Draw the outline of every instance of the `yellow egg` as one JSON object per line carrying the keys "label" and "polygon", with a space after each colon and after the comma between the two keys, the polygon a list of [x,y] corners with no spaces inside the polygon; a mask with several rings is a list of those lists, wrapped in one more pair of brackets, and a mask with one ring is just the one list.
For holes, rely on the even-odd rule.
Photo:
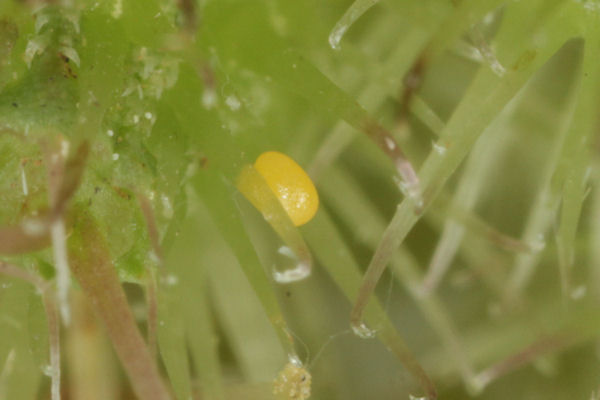
{"label": "yellow egg", "polygon": [[[304,224],[311,220],[317,211],[319,201],[316,189],[310,178],[306,173],[296,162],[286,155],[282,153],[274,151],[268,151],[260,155],[255,162],[254,167],[257,172],[262,176],[285,210],[294,224],[294,225],[299,226]],[[263,211],[259,205],[259,210]]]}

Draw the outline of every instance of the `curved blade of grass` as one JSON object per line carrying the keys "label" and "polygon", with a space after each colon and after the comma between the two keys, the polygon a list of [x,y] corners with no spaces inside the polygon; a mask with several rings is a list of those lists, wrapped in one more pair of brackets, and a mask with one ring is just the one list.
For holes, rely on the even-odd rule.
{"label": "curved blade of grass", "polygon": [[[399,247],[391,260],[391,266],[401,284],[406,288],[440,338],[452,360],[457,365],[464,383],[469,387],[473,386],[475,374],[455,328],[437,295],[433,292],[428,296],[422,296],[421,289],[422,275],[414,258],[405,250]],[[350,230],[357,233],[356,238],[371,248],[375,248],[377,244],[376,238],[385,228],[385,220],[377,210],[367,201],[364,193],[352,179],[338,168],[332,166],[323,177],[328,184],[321,189],[324,197],[335,207],[335,212],[341,216]]]}
{"label": "curved blade of grass", "polygon": [[582,69],[581,86],[570,129],[565,140],[559,163],[555,174],[554,187],[560,191],[562,198],[560,222],[557,234],[557,243],[563,296],[568,297],[570,293],[570,277],[575,258],[574,245],[581,211],[587,190],[587,181],[591,168],[590,148],[597,130],[599,120],[595,111],[600,97],[600,70],[597,68],[600,62],[600,55],[597,49],[600,44],[600,19],[590,12],[587,23],[590,25],[584,28],[584,53]]}
{"label": "curved blade of grass", "polygon": [[274,328],[280,342],[287,355],[295,355],[295,350],[291,338],[288,334],[287,327],[269,279],[248,237],[239,215],[239,211],[233,199],[234,195],[234,189],[226,184],[222,177],[208,171],[204,171],[193,178],[192,184],[200,198],[209,211],[212,218],[219,231],[231,248],[265,310],[268,317]]}
{"label": "curved blade of grass", "polygon": [[[425,33],[416,29],[410,31],[400,39],[398,46],[393,50],[382,68],[380,79],[367,83],[358,96],[357,102],[370,112],[373,112],[382,106],[387,96],[394,94],[398,90],[392,85],[387,83],[397,76],[403,76],[410,68],[411,62],[419,53],[421,47],[427,40]],[[352,126],[344,122],[338,122],[322,142],[309,167],[308,171],[313,179],[318,178],[319,173],[335,160],[340,153],[347,147],[354,137],[355,131]]]}
{"label": "curved blade of grass", "polygon": [[[490,371],[497,371],[492,379],[498,379],[504,374],[515,371],[525,363],[530,364],[538,357],[550,354],[557,355],[575,346],[594,341],[597,336],[599,320],[593,304],[587,303],[580,303],[580,307],[572,309],[569,313],[556,313],[557,308],[560,304],[552,293],[553,297],[535,307],[535,319],[529,312],[516,320],[512,319],[499,330],[497,325],[484,322],[464,332],[463,337],[464,343],[468,344],[468,354],[475,365],[487,365],[478,376],[479,384],[483,383],[491,377]],[[454,360],[449,359],[445,354],[432,350],[424,357],[426,365],[430,365],[433,374],[447,379],[454,374],[455,367]],[[551,321],[551,325],[540,332],[536,323],[531,322],[539,317],[546,321]],[[562,346],[552,346],[546,341],[550,338],[567,338],[561,342]]]}
{"label": "curved blade of grass", "polygon": [[510,252],[525,253],[529,253],[540,250],[540,243],[527,243],[500,231],[485,221],[475,213],[463,209],[460,205],[452,204],[448,196],[441,194],[437,198],[447,204],[446,207],[435,205],[432,206],[432,212],[440,213],[440,219],[442,209],[449,219],[453,220],[465,228],[466,232],[486,240],[498,248]]}
{"label": "curved blade of grass", "polygon": [[[511,71],[499,79],[487,70],[480,72],[448,123],[437,145],[447,149],[443,154],[433,151],[423,165],[420,175],[423,185],[424,208],[426,208],[437,195],[445,183],[465,157],[481,133],[523,86],[537,69],[560,48],[569,36],[569,32],[563,29],[559,19],[547,23],[543,30],[550,36],[544,46],[535,50],[527,49],[520,54],[516,54],[516,62]],[[380,242],[368,268],[351,316],[354,327],[361,325],[362,312],[379,279],[392,255],[420,217],[416,212],[413,202],[404,200],[398,207]]]}
{"label": "curved blade of grass", "polygon": [[[208,303],[208,286],[206,280],[206,267],[215,268],[220,266],[207,264],[205,252],[207,244],[211,242],[202,220],[198,218],[197,212],[193,211],[186,218],[179,229],[180,233],[175,240],[165,261],[170,274],[165,277],[163,285],[165,291],[171,292],[171,304],[177,308],[164,309],[168,313],[176,313],[180,315],[175,322],[181,324],[190,347],[194,368],[198,372],[202,395],[208,399],[225,399],[225,394],[218,352],[218,342]],[[187,359],[185,344],[178,340],[175,344],[180,352],[180,357]],[[187,369],[187,362],[183,363],[181,359],[173,359],[173,362],[179,362],[179,368],[185,368],[184,373],[190,373]],[[186,392],[190,389],[189,377],[181,382],[181,377],[177,378],[184,387]],[[164,327],[168,322],[161,319],[159,326]]]}
{"label": "curved blade of grass", "polygon": [[[469,276],[481,281],[495,296],[500,297],[504,293],[507,271],[507,266],[510,262],[510,257],[503,253],[496,251],[496,246],[490,247],[490,237],[482,237],[476,233],[467,230],[469,245],[461,247],[461,259],[464,260],[470,269]],[[425,222],[441,232],[449,216],[432,207],[424,217]],[[421,291],[422,296],[427,297],[427,294]],[[517,242],[520,244],[525,245],[523,242]],[[485,229],[490,229],[487,225]]]}
{"label": "curved blade of grass", "polygon": [[[439,56],[433,49],[438,48],[443,49],[446,44],[457,38],[472,23],[471,19],[481,18],[488,12],[498,6],[499,2],[491,2],[487,5],[476,1],[476,5],[468,4],[450,14],[444,21],[440,21],[435,18],[419,23],[424,26],[434,22],[429,31],[438,25],[442,27],[436,29],[437,33],[433,37],[429,37],[427,33],[414,29],[406,33],[402,38],[400,44],[389,57],[380,74],[383,77],[370,83],[359,96],[358,102],[370,111],[378,108],[383,101],[385,95],[395,94],[397,87],[388,83],[394,80],[391,76],[400,77],[407,75],[411,67],[415,69],[410,60],[430,58],[432,55]],[[309,169],[311,176],[316,177],[318,173],[335,159],[351,141],[352,136],[348,127],[342,124],[338,124],[320,147]],[[408,107],[428,125],[438,135],[443,126],[438,119],[433,116],[430,111],[422,106],[426,105],[412,94],[413,99],[409,102]],[[484,9],[479,9],[480,5]],[[454,33],[449,36],[449,32]]]}
{"label": "curved blade of grass", "polygon": [[[395,76],[403,76],[411,74],[410,67],[416,74],[419,65],[424,62],[429,62],[434,58],[439,56],[444,49],[472,24],[474,20],[480,19],[488,12],[498,7],[501,1],[491,1],[485,2],[477,1],[462,5],[445,19],[441,24],[436,34],[430,38],[424,50],[417,49],[424,44],[425,37],[417,31],[409,32],[403,40],[407,43],[406,48],[402,45],[397,48],[388,62],[388,66],[393,68]],[[351,142],[351,135],[345,131],[344,126],[337,126],[320,148],[309,170],[311,176],[316,176],[318,172],[333,160]],[[383,99],[383,95],[396,89],[387,84],[379,87],[372,84],[365,89],[358,101],[368,109],[371,109],[370,104],[374,109]],[[419,102],[416,107],[416,111],[421,111],[423,103]],[[407,61],[416,59],[421,60],[412,65]],[[441,127],[436,121],[432,121],[435,127]],[[411,109],[413,108],[411,100],[407,106]],[[412,54],[406,50],[413,49]],[[421,76],[414,78],[420,80]],[[410,89],[412,98],[412,89]]]}
{"label": "curved blade of grass", "polygon": [[[413,257],[400,247],[395,253],[391,261],[391,265],[399,280],[406,288],[438,335],[449,355],[452,370],[458,369],[467,389],[473,394],[479,393],[491,382],[544,354],[561,352],[573,343],[572,339],[579,343],[589,340],[594,336],[594,325],[597,318],[585,316],[586,310],[579,315],[568,314],[566,321],[562,321],[546,336],[562,340],[550,343],[542,338],[539,342],[528,337],[523,337],[523,331],[531,331],[531,327],[513,323],[517,340],[507,341],[511,345],[501,351],[495,351],[490,366],[475,374],[473,368],[472,351],[466,352],[473,347],[470,340],[462,340],[458,337],[457,332],[440,301],[434,293],[427,297],[422,297],[419,290],[421,279],[419,269]],[[357,238],[372,248],[376,245],[375,234],[384,230],[385,222],[382,216],[366,200],[365,195],[347,174],[333,167],[324,178],[331,184],[321,190],[323,194],[347,224],[350,230],[358,233]],[[481,338],[480,346],[484,348],[495,348],[495,341]],[[547,306],[546,317],[552,320],[553,306]],[[482,364],[480,359],[476,365]],[[491,362],[487,359],[483,364]],[[462,344],[470,343],[468,347]],[[446,360],[447,355],[441,355]],[[569,340],[563,341],[566,336]]]}
{"label": "curved blade of grass", "polygon": [[[333,222],[322,208],[317,214],[314,220],[303,229],[307,232],[309,243],[321,265],[325,268],[349,299],[355,298],[358,292],[361,278],[358,265],[346,243],[340,236]],[[385,313],[384,308],[376,301],[372,301],[367,307],[365,312],[367,319],[372,325],[377,327],[376,335],[400,361],[408,371],[419,383],[425,395],[430,399],[436,399],[437,395],[435,387]]]}
{"label": "curved blade of grass", "polygon": [[[184,302],[178,291],[178,284],[179,280],[176,275],[169,274],[179,266],[171,261],[169,257],[172,253],[177,254],[177,250],[173,250],[174,246],[179,245],[180,232],[187,215],[187,200],[184,188],[181,188],[174,202],[174,214],[167,228],[162,241],[157,247],[162,261],[159,272],[157,296],[158,314],[158,320],[164,323],[157,323],[157,338],[160,354],[171,382],[175,397],[179,400],[188,400],[192,393],[192,388],[188,349],[186,340],[184,320],[181,312],[173,312],[173,310],[182,310]],[[152,220],[147,218],[147,223]]]}
{"label": "curved blade of grass", "polygon": [[471,0],[467,0],[459,4],[455,9],[440,25],[435,34],[430,40],[417,58],[413,60],[413,64],[408,72],[404,77],[399,109],[398,116],[400,125],[405,123],[406,112],[409,108],[413,96],[422,84],[423,78],[432,61],[437,59],[450,47],[452,43],[456,42],[462,33],[467,32],[472,33],[471,26],[476,22],[482,19],[485,15],[494,10],[505,2],[500,0],[487,0],[483,1]]}
{"label": "curved blade of grass", "polygon": [[[469,157],[456,191],[451,201],[456,205],[460,205],[462,210],[469,211],[474,208],[478,199],[489,172],[498,158],[503,152],[505,141],[501,140],[506,136],[506,114],[504,118],[500,118],[486,129],[475,145]],[[444,226],[443,231],[429,264],[428,271],[424,279],[422,288],[424,295],[434,291],[451,264],[458,250],[465,232],[465,226],[454,220],[448,220]]]}
{"label": "curved blade of grass", "polygon": [[190,373],[188,350],[186,342],[184,320],[181,310],[183,309],[183,300],[177,289],[177,285],[170,285],[167,277],[166,282],[162,282],[158,290],[158,320],[163,323],[158,323],[158,329],[157,336],[160,353],[169,377],[176,399],[181,400],[187,400],[191,397],[192,389]]}
{"label": "curved blade of grass", "polygon": [[[512,371],[524,363],[529,362],[545,353],[552,353],[564,349],[567,343],[560,341],[560,346],[550,346],[544,341],[537,342],[514,355],[507,357],[503,355],[496,358],[503,358],[500,362],[494,363],[479,373],[475,373],[474,364],[466,351],[468,347],[463,344],[468,342],[461,339],[439,298],[432,292],[429,296],[423,297],[420,289],[422,277],[415,259],[405,250],[399,247],[390,262],[392,268],[400,282],[407,290],[439,337],[452,362],[453,369],[457,368],[468,391],[473,394],[478,394],[491,382],[497,379],[507,372]],[[365,194],[349,176],[336,168],[332,168],[324,177],[330,184],[322,190],[324,195],[347,224],[349,229],[354,232],[361,232],[356,237],[370,247],[376,247],[376,234],[384,229],[385,221],[379,212],[370,204],[366,200]],[[521,346],[529,346],[526,342]]]}
{"label": "curved blade of grass", "polygon": [[202,228],[212,239],[204,249],[204,259],[207,265],[213,266],[207,271],[211,292],[211,296],[216,312],[216,317],[230,345],[235,356],[236,362],[245,378],[250,382],[270,382],[277,374],[286,361],[288,355],[279,342],[274,329],[259,299],[260,294],[256,293],[250,283],[227,243],[220,238],[219,232],[210,219],[208,211],[199,211],[207,214],[201,218],[203,222]]}
{"label": "curved blade of grass", "polygon": [[[555,131],[550,151],[543,169],[539,190],[535,200],[532,205],[523,230],[522,237],[523,242],[545,244],[544,240],[554,221],[559,207],[559,202],[553,189],[553,175],[557,168],[565,139],[573,118],[575,109],[579,96],[581,85],[574,82],[567,90],[563,107],[556,114],[555,121],[552,125]],[[503,291],[504,301],[511,302],[518,299],[528,284],[536,269],[541,252],[526,254],[520,254],[516,256],[511,274]],[[576,77],[580,75],[579,67],[575,72]]]}
{"label": "curved blade of grass", "polygon": [[487,14],[506,2],[503,0],[487,0],[483,1],[473,0],[466,0],[457,5],[453,13],[449,16],[446,19],[427,46],[423,52],[425,60],[430,60],[439,56],[448,49],[453,42],[454,42],[475,23],[480,20]]}
{"label": "curved blade of grass", "polygon": [[173,312],[182,308],[177,300],[181,297],[172,293],[167,293],[164,289],[158,298],[158,316],[160,323],[158,330],[158,342],[162,359],[169,374],[169,379],[172,385],[176,398],[180,400],[185,400],[190,398],[191,394],[191,384],[188,357],[188,350],[185,339],[185,330],[183,320],[181,315]]}
{"label": "curved blade of grass", "polygon": [[337,21],[330,34],[328,40],[331,47],[335,50],[339,49],[339,44],[347,30],[368,10],[379,2],[379,0],[355,0],[350,7],[346,10],[341,18]]}
{"label": "curved blade of grass", "polygon": [[217,400],[225,398],[217,347],[217,340],[210,314],[208,302],[208,286],[206,282],[206,268],[218,268],[218,265],[207,265],[204,254],[205,244],[211,242],[206,232],[202,227],[201,222],[196,215],[190,214],[182,226],[178,241],[174,245],[168,259],[179,288],[178,295],[185,299],[185,303],[180,302],[181,308],[179,308],[184,321],[186,334],[195,368],[198,374],[202,392],[204,397]]}
{"label": "curved blade of grass", "polygon": [[[210,212],[221,233],[231,247],[252,286],[259,295],[260,300],[287,354],[295,354],[292,342],[286,331],[286,326],[270,283],[239,219],[239,213],[233,200],[234,188],[226,183],[235,181],[243,165],[247,163],[234,137],[221,127],[221,123],[205,110],[196,94],[202,92],[202,85],[195,70],[183,65],[180,74],[180,83],[185,78],[187,85],[179,85],[164,95],[172,104],[172,111],[182,131],[189,139],[192,146],[197,146],[206,156],[205,161],[210,168],[202,164],[202,158],[195,156],[200,159],[196,169],[204,169],[195,172],[189,178],[195,190]],[[201,126],[209,133],[202,135],[197,134],[197,126]],[[279,205],[279,212],[285,212]]]}

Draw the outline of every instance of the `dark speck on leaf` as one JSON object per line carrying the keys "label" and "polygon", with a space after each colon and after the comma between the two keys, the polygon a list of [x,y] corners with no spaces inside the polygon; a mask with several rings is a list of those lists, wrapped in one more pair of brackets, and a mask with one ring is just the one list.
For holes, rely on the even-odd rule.
{"label": "dark speck on leaf", "polygon": [[12,106],[16,108],[18,107],[18,104],[15,102],[14,103],[13,101]]}

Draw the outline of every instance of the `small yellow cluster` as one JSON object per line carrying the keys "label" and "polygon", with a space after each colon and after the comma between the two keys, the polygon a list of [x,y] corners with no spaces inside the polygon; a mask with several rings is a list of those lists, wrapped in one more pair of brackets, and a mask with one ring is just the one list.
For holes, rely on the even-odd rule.
{"label": "small yellow cluster", "polygon": [[304,400],[310,398],[311,388],[311,374],[298,362],[290,361],[285,366],[273,383],[273,393],[279,398],[287,400]]}

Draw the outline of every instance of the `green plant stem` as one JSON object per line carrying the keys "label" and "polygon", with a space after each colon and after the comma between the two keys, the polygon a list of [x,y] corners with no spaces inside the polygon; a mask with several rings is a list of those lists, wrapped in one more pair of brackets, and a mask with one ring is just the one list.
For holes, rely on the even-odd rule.
{"label": "green plant stem", "polygon": [[[440,191],[445,183],[466,156],[481,133],[486,127],[524,85],[535,71],[545,63],[547,59],[557,51],[568,37],[568,32],[559,31],[556,38],[549,40],[545,47],[539,49],[535,52],[529,49],[520,54],[514,68],[501,79],[495,78],[488,70],[480,71],[473,84],[446,126],[438,145],[448,150],[443,154],[433,151],[422,166],[420,174],[424,204],[418,208],[423,210],[428,207]],[[401,243],[421,216],[411,199],[405,199],[398,207],[394,216],[386,229],[368,268],[350,319],[354,325],[360,324],[363,311],[393,252]],[[547,30],[556,29],[554,24],[548,24]]]}
{"label": "green plant stem", "polygon": [[[310,245],[321,265],[326,268],[328,272],[349,299],[354,298],[358,292],[361,278],[357,264],[348,247],[341,238],[330,218],[324,210],[320,210],[313,222],[304,228]],[[405,343],[401,336],[390,321],[383,308],[377,301],[372,301],[366,309],[367,318],[376,328],[376,335],[399,360],[408,371],[419,383],[421,388],[428,399],[437,399],[437,392],[434,385]]]}

